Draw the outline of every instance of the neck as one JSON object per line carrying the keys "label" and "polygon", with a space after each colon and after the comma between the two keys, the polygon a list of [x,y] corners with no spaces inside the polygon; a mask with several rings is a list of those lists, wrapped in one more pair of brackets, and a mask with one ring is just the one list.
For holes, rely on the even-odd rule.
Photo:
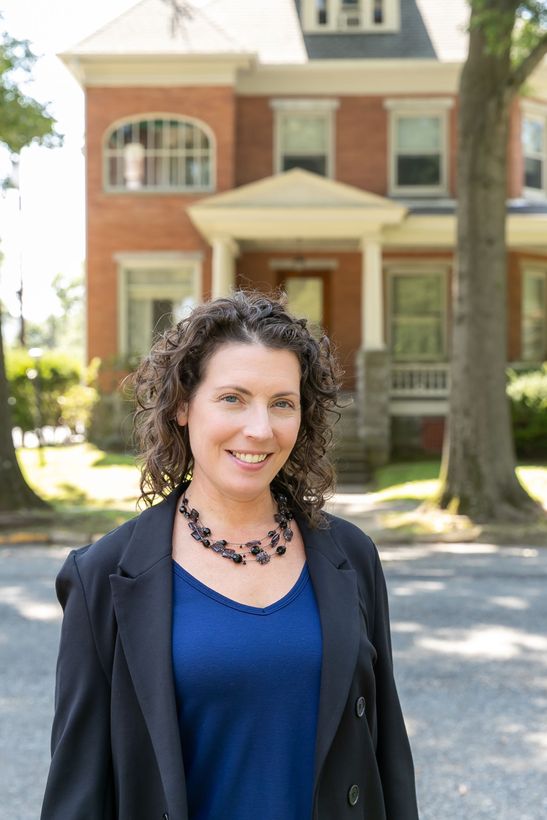
{"label": "neck", "polygon": [[232,535],[235,540],[259,537],[274,526],[273,516],[277,511],[277,505],[269,488],[258,495],[247,499],[215,493],[202,487],[200,483],[193,480],[187,488],[185,495],[188,500],[188,509],[195,508],[199,513],[200,521],[203,526],[209,527],[216,536],[232,540]]}

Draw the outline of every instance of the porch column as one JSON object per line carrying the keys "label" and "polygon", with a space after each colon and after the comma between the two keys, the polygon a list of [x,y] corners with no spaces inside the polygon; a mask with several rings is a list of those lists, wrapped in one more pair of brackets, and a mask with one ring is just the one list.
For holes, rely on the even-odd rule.
{"label": "porch column", "polygon": [[389,379],[389,357],[384,340],[384,307],[381,239],[379,234],[370,234],[361,239],[362,259],[361,322],[361,348],[357,354],[356,369],[357,383],[358,433],[364,445],[365,460],[372,468],[388,462],[390,450]]}
{"label": "porch column", "polygon": [[385,350],[383,326],[384,320],[382,266],[382,248],[379,236],[363,237],[361,242],[362,256],[361,295],[361,345],[366,350]]}
{"label": "porch column", "polygon": [[228,294],[234,289],[235,281],[235,258],[238,254],[238,247],[236,242],[230,237],[214,237],[212,244],[213,249],[212,264],[212,285],[211,290],[213,298],[230,295]]}

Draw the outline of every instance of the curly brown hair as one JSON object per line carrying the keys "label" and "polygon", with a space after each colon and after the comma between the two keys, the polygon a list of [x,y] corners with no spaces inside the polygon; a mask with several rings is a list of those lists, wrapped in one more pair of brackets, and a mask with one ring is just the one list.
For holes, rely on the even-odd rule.
{"label": "curly brown hair", "polygon": [[304,515],[311,526],[320,526],[325,522],[321,511],[326,497],[334,488],[334,471],[327,454],[331,446],[333,421],[339,418],[337,410],[341,374],[326,334],[317,339],[311,334],[305,319],[294,318],[286,309],[286,297],[247,291],[236,291],[231,296],[214,299],[194,308],[188,317],[164,332],[130,378],[137,406],[134,418],[134,431],[141,468],[140,501],[150,506],[158,496],[164,497],[192,473],[192,459],[187,426],[178,426],[176,415],[179,408],[190,400],[204,376],[207,363],[218,348],[227,343],[259,344],[268,348],[294,351],[299,361],[301,372],[301,423],[296,442],[287,462],[272,481],[272,492],[285,494]]}

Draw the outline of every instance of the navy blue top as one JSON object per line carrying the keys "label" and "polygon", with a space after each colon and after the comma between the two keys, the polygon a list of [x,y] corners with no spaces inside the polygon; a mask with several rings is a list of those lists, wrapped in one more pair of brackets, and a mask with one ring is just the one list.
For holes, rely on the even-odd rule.
{"label": "navy blue top", "polygon": [[322,639],[318,608],[306,564],[292,589],[279,601],[264,608],[240,604],[210,589],[173,561],[173,622],[172,645],[178,716],[182,742],[190,820],[305,820],[311,817],[314,758],[322,656]]}

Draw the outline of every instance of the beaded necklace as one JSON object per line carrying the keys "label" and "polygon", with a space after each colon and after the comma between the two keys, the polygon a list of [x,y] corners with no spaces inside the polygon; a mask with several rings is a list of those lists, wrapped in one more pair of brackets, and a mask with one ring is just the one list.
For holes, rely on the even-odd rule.
{"label": "beaded necklace", "polygon": [[[253,556],[255,561],[262,565],[269,563],[273,555],[281,556],[285,554],[288,542],[292,540],[293,534],[290,522],[293,518],[292,512],[288,509],[287,498],[280,494],[273,496],[278,508],[278,512],[274,514],[275,527],[268,531],[266,535],[259,538],[244,542],[231,542],[224,539],[213,538],[211,530],[200,522],[200,514],[196,508],[189,509],[189,503],[185,494],[182,498],[179,511],[187,521],[191,536],[195,541],[201,543],[203,547],[211,549],[222,557],[230,559],[237,564],[246,564],[249,557]],[[268,548],[274,552],[267,552]]]}

